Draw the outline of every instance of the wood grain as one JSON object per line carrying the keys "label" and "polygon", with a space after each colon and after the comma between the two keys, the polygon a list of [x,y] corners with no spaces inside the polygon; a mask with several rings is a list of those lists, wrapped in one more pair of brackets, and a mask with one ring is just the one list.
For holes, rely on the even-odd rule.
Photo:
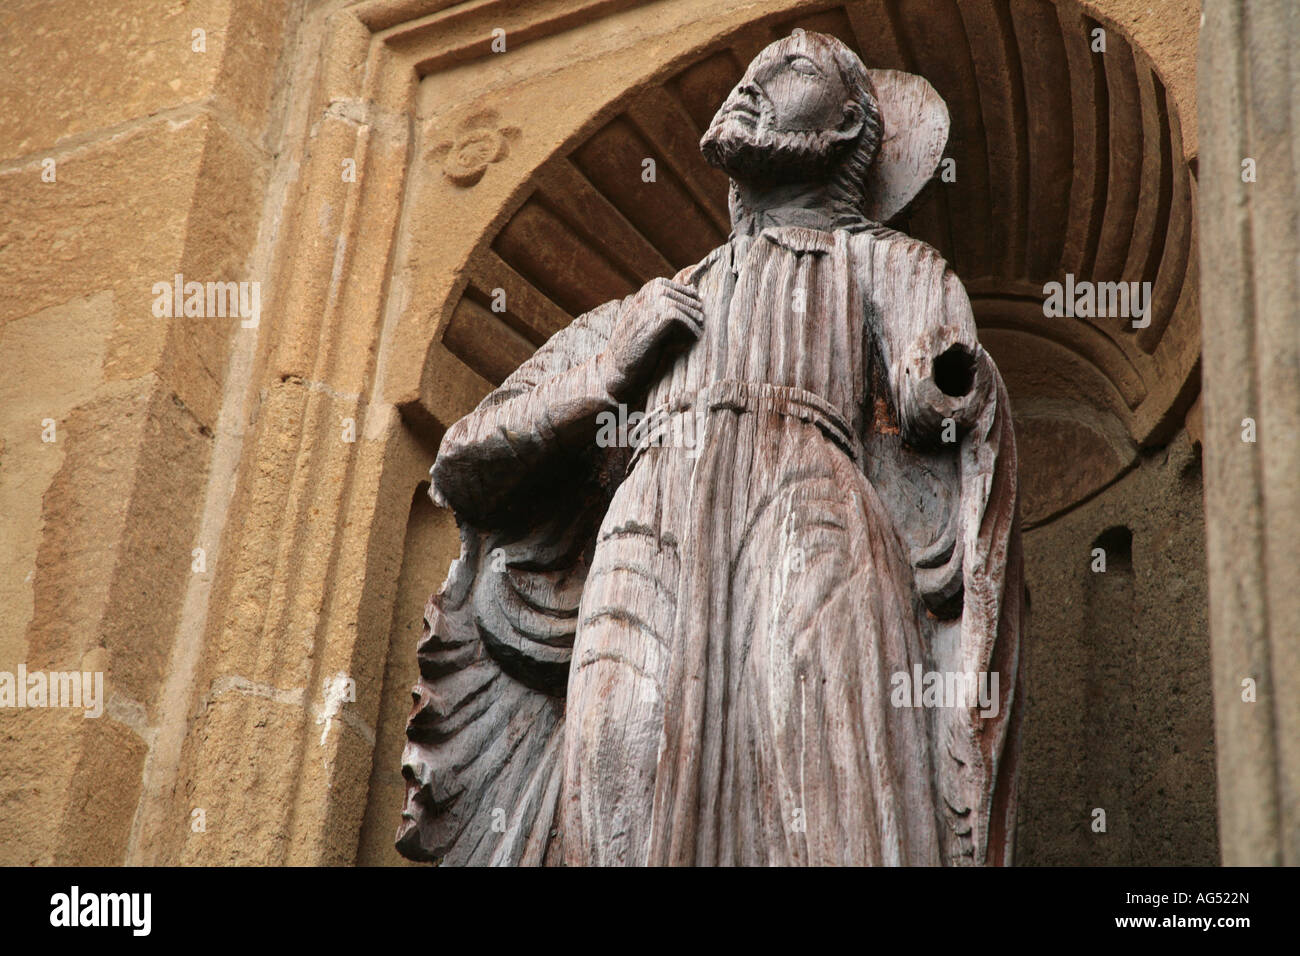
{"label": "wood grain", "polygon": [[[704,155],[732,177],[732,236],[693,266],[584,314],[557,334],[446,434],[432,473],[433,495],[459,518],[463,552],[428,609],[403,767],[409,786],[397,846],[409,858],[460,864],[687,865],[972,865],[1011,863],[1022,673],[1023,598],[1014,439],[1005,387],[978,338],[965,288],[932,247],[877,223],[908,202],[932,175],[947,136],[947,108],[919,76],[867,70],[839,40],[807,31],[760,52],[705,134]],[[933,701],[899,693],[899,684],[930,673],[992,678],[995,701]],[[609,429],[631,413],[648,412],[654,429]]]}

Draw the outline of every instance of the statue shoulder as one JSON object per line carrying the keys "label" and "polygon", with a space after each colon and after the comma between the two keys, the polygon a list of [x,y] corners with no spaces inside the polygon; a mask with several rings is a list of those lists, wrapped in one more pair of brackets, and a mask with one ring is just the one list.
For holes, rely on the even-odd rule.
{"label": "statue shoulder", "polygon": [[892,228],[877,224],[872,224],[853,233],[851,241],[855,254],[880,254],[903,257],[916,261],[930,261],[945,270],[950,267],[938,250],[924,241]]}
{"label": "statue shoulder", "polygon": [[863,296],[882,305],[899,297],[908,298],[916,293],[921,284],[936,283],[944,289],[944,297],[965,298],[964,287],[955,272],[936,248],[921,240],[885,226],[872,225],[852,235],[850,246],[851,267]]}
{"label": "statue shoulder", "polygon": [[691,285],[698,285],[701,278],[719,264],[725,265],[727,261],[726,254],[730,247],[730,239],[710,251],[705,257],[698,262],[681,270],[673,277],[674,281],[681,282]]}

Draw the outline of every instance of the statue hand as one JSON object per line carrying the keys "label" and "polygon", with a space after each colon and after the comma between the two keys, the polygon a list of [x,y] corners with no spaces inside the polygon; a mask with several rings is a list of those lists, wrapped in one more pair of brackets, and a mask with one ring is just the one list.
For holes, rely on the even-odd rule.
{"label": "statue hand", "polygon": [[702,306],[695,289],[689,285],[664,278],[657,278],[644,286],[628,300],[617,320],[611,337],[600,359],[605,389],[616,401],[627,401],[648,384],[666,347],[695,341],[701,331],[704,317]]}

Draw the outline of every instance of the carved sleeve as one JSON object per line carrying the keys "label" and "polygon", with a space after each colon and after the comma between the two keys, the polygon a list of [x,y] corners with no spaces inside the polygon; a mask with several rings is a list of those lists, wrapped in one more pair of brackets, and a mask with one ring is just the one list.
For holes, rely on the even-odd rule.
{"label": "carved sleeve", "polygon": [[[448,430],[432,474],[435,499],[456,509],[462,549],[440,591],[429,600],[417,653],[420,668],[402,761],[408,795],[397,845],[408,858],[457,864],[533,864],[542,862],[552,845],[562,771],[564,695],[589,550],[607,501],[591,489],[601,475],[589,472],[557,493],[543,489],[531,497],[523,494],[525,480],[565,473],[566,435],[604,399],[592,390],[590,365],[606,346],[621,303],[614,300],[582,316],[554,336],[469,415]],[[524,520],[495,527],[480,520],[512,496],[526,498]],[[584,459],[587,465],[601,465],[597,454]]]}
{"label": "carved sleeve", "polygon": [[935,617],[935,638],[927,648],[927,669],[942,673],[997,674],[1000,699],[996,714],[985,715],[980,708],[934,708],[929,713],[944,820],[943,850],[951,864],[1008,863],[1015,829],[1016,731],[1023,703],[1020,645],[1024,614],[1020,542],[1016,516],[1018,492],[1014,430],[1006,391],[993,361],[977,341],[971,304],[959,279],[934,249],[914,240],[897,236],[865,246],[860,257],[869,312],[885,367],[901,435],[878,429],[870,434],[869,474],[909,550],[919,592]]}
{"label": "carved sleeve", "polygon": [[902,313],[911,312],[909,334],[891,337],[897,353],[891,362],[891,377],[894,381],[903,436],[911,443],[923,448],[952,443],[973,425],[990,396],[989,362],[976,338],[975,325],[969,299],[957,275],[929,249],[925,266],[917,270],[918,283],[911,288],[916,297]]}
{"label": "carved sleeve", "polygon": [[523,491],[528,481],[544,474],[555,458],[589,449],[598,413],[615,408],[616,402],[606,391],[597,365],[622,304],[615,299],[584,315],[553,337],[472,412],[450,427],[444,437],[431,475],[434,500],[476,523],[490,518],[510,496]]}

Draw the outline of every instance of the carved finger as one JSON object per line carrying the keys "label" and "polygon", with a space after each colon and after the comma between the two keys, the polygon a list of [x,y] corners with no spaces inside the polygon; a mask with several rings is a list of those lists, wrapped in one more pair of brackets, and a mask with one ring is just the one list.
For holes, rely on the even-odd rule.
{"label": "carved finger", "polygon": [[692,323],[697,329],[702,328],[704,321],[704,315],[702,309],[673,300],[673,313],[678,316],[682,317]]}
{"label": "carved finger", "polygon": [[704,321],[703,314],[697,310],[682,309],[681,313],[691,324],[697,334],[703,329]]}
{"label": "carved finger", "polygon": [[671,290],[666,294],[669,299],[680,307],[693,315],[697,315],[701,323],[704,318],[702,306],[698,297],[689,297],[680,293],[675,290]]}
{"label": "carved finger", "polygon": [[698,291],[694,286],[684,283],[667,280],[669,288],[674,291],[684,295],[695,302],[699,301]]}

